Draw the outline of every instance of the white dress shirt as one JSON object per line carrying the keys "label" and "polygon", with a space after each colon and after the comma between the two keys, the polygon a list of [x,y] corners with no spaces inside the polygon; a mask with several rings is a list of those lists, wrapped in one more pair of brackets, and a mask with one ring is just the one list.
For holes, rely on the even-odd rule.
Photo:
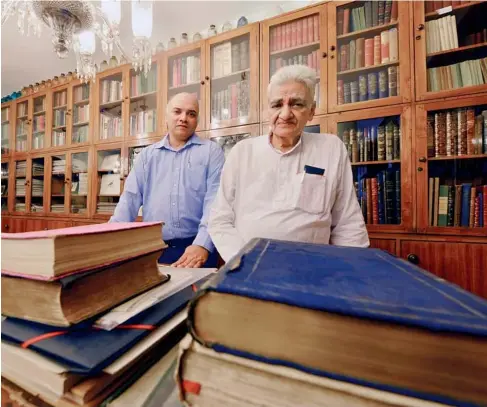
{"label": "white dress shirt", "polygon": [[[364,219],[356,197],[350,163],[345,146],[337,136],[328,134],[303,133],[299,141],[293,149],[285,153],[280,152],[271,145],[269,137],[265,136],[243,140],[236,144],[230,152],[222,171],[220,186],[211,210],[209,224],[210,236],[223,259],[227,261],[241,249],[244,244],[254,237],[346,246],[369,247],[369,241]],[[304,169],[305,165],[325,169],[324,175],[307,174]]]}

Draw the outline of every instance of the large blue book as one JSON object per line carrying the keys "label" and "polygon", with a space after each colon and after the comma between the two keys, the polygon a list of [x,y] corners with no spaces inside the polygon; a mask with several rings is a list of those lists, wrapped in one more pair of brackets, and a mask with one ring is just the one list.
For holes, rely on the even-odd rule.
{"label": "large blue book", "polygon": [[209,278],[204,277],[192,286],[190,285],[133,317],[117,328],[110,331],[101,330],[93,327],[94,319],[66,328],[61,328],[14,318],[8,318],[2,321],[1,328],[1,340],[33,350],[65,366],[70,373],[92,375],[100,372],[146,336],[154,329],[167,321],[186,307],[189,301],[195,294],[195,289]]}
{"label": "large blue book", "polygon": [[263,239],[253,239],[207,283],[190,303],[188,320],[191,334],[197,341],[215,350],[270,363],[293,367],[309,373],[456,406],[472,406],[487,405],[487,302],[405,261],[380,250],[309,244]]}

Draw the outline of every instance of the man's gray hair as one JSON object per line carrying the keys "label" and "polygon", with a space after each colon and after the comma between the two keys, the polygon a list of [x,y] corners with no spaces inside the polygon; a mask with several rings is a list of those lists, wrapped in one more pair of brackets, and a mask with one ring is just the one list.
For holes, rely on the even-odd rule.
{"label": "man's gray hair", "polygon": [[268,87],[268,98],[270,95],[271,90],[274,86],[278,86],[291,81],[301,82],[301,83],[305,84],[308,89],[311,96],[312,101],[314,101],[315,93],[315,86],[317,82],[315,70],[312,69],[307,66],[303,65],[290,65],[280,68],[271,78]]}

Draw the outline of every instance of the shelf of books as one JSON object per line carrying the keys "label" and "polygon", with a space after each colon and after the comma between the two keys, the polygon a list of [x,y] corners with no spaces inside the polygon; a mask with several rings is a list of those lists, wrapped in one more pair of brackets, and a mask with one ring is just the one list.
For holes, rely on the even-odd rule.
{"label": "shelf of books", "polygon": [[16,104],[16,111],[15,132],[14,149],[16,153],[26,153],[29,149],[28,143],[29,139],[28,135],[30,131],[31,120],[29,118],[30,105],[31,99],[26,99]]}
{"label": "shelf of books", "polygon": [[327,66],[326,62],[327,42],[326,19],[326,5],[320,5],[299,11],[285,14],[262,22],[262,34],[263,40],[261,57],[262,65],[261,82],[261,110],[263,117],[266,117],[267,102],[267,86],[271,77],[279,68],[289,65],[303,64],[316,71],[318,81],[315,90],[316,114],[324,114],[327,110],[327,100],[326,96],[327,86]]}
{"label": "shelf of books", "polygon": [[47,122],[47,110],[49,105],[48,101],[48,97],[46,93],[37,95],[33,98],[32,129],[31,150],[42,150],[48,146],[48,141],[46,138],[46,133],[49,134]]}
{"label": "shelf of books", "polygon": [[72,111],[68,103],[71,89],[68,85],[64,85],[52,93],[52,117],[51,148],[62,148],[68,144],[68,138],[70,137],[71,129],[71,115]]}
{"label": "shelf of books", "polygon": [[135,72],[132,68],[130,72],[130,89],[129,138],[146,138],[155,137],[159,132],[158,111],[161,111],[160,107],[162,98],[159,82],[159,70],[160,66],[157,62],[153,62],[147,76],[141,71]]}
{"label": "shelf of books", "polygon": [[90,119],[92,116],[92,106],[90,102],[90,98],[92,90],[92,85],[88,83],[81,83],[79,81],[77,85],[72,86],[72,113],[71,136],[71,145],[74,146],[89,144],[91,140],[91,133]]}
{"label": "shelf of books", "polygon": [[427,233],[456,234],[480,236],[486,236],[487,232],[487,95],[481,95],[445,102],[434,102],[417,106],[416,117],[418,147],[416,157],[418,165],[417,189],[429,192],[417,196],[421,199],[418,203],[418,228]]}
{"label": "shelf of books", "polygon": [[256,137],[260,135],[260,127],[257,123],[253,125],[240,126],[224,129],[214,130],[206,132],[202,137],[208,138],[214,141],[219,144],[222,148],[226,158],[230,151],[239,141],[252,137]]}
{"label": "shelf of books", "polygon": [[91,184],[90,180],[91,172],[91,155],[89,151],[80,149],[69,153],[69,171],[68,175],[70,180],[69,184],[70,188],[68,192],[68,201],[67,205],[69,209],[69,214],[76,216],[86,217],[90,215],[90,195],[89,193]]}
{"label": "shelf of books", "polygon": [[403,103],[411,100],[410,77],[409,30],[409,2],[389,1],[340,1],[327,3],[329,58],[328,103],[330,112],[341,111]]}
{"label": "shelf of books", "polygon": [[61,216],[65,216],[66,208],[66,200],[67,194],[66,187],[69,183],[70,180],[66,173],[67,167],[67,154],[53,154],[48,157],[49,165],[48,170],[50,173],[48,213],[52,215]]}
{"label": "shelf of books", "polygon": [[1,166],[1,211],[2,213],[7,212],[9,212],[8,194],[9,192],[9,164],[11,164],[7,161],[2,161]]}
{"label": "shelf of books", "polygon": [[129,123],[124,119],[127,115],[126,101],[129,97],[127,81],[127,69],[114,68],[103,72],[97,76],[97,93],[95,96],[95,107],[94,111],[96,112],[94,125],[95,143],[120,142],[124,136],[124,124]]}
{"label": "shelf of books", "polygon": [[27,208],[27,188],[30,184],[29,180],[27,176],[27,160],[13,160],[14,168],[14,183],[13,187],[14,197],[13,208],[15,212],[25,213]]}
{"label": "shelf of books", "polygon": [[353,178],[357,195],[369,232],[399,232],[412,230],[412,188],[410,164],[411,138],[411,107],[398,106],[394,107],[370,109],[366,111],[347,112],[329,117],[329,129],[331,133],[336,135],[344,142],[352,168]]}
{"label": "shelf of books", "polygon": [[209,122],[208,129],[215,129],[242,125],[252,123],[258,123],[259,114],[259,24],[255,23],[225,33],[219,36],[211,38],[206,42],[207,62],[205,79],[209,78],[209,87],[206,88],[209,105],[207,117]]}
{"label": "shelf of books", "polygon": [[45,162],[45,157],[41,156],[35,156],[30,159],[30,182],[28,186],[30,190],[30,207],[29,212],[32,213],[41,214],[45,212],[45,191],[44,187],[45,183],[45,173],[46,169]]}
{"label": "shelf of books", "polygon": [[487,18],[487,1],[470,1],[466,2],[454,1],[423,1],[420,6],[414,8],[414,26],[417,99],[422,100],[444,97],[466,95],[487,91]]}
{"label": "shelf of books", "polygon": [[11,125],[11,104],[3,104],[1,110],[1,156],[8,156],[10,153],[10,147]]}
{"label": "shelf of books", "polygon": [[110,148],[104,147],[98,147],[95,156],[95,167],[97,171],[95,182],[95,217],[108,218],[112,215],[119,200],[123,187],[122,149],[121,143]]}
{"label": "shelf of books", "polygon": [[169,100],[177,94],[183,92],[193,94],[198,98],[200,115],[197,130],[205,130],[207,125],[205,116],[206,102],[206,87],[208,80],[205,81],[205,40],[181,46],[167,51],[167,72],[165,82],[166,96],[163,101],[164,104],[163,109],[165,111]]}

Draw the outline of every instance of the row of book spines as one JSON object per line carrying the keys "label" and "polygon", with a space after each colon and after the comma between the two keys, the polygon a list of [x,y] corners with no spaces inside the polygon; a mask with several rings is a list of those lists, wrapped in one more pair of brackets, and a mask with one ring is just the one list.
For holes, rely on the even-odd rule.
{"label": "row of book spines", "polygon": [[35,116],[33,119],[33,128],[34,132],[39,131],[43,131],[45,128],[45,116]]}
{"label": "row of book spines", "polygon": [[131,77],[131,95],[135,96],[156,91],[157,87],[157,71],[153,70],[148,72],[147,79],[144,74],[139,74]]}
{"label": "row of book spines", "polygon": [[42,112],[46,110],[46,98],[44,97],[42,98],[35,99],[34,106],[34,113]]}
{"label": "row of book spines", "polygon": [[466,183],[459,185],[440,185],[438,176],[429,180],[429,220],[430,226],[449,227],[487,227],[487,185],[474,186],[470,183]]}
{"label": "row of book spines", "polygon": [[100,139],[107,139],[115,137],[122,137],[122,121],[120,117],[109,116],[105,115],[101,115],[100,120]]}
{"label": "row of book spines", "polygon": [[362,7],[348,8],[339,8],[337,11],[337,35],[341,35],[382,25],[397,21],[398,15],[398,1],[386,0],[388,1],[367,1]]}
{"label": "row of book spines", "polygon": [[89,99],[89,95],[90,91],[89,85],[84,84],[86,85],[79,86],[75,88],[74,87],[74,92],[73,96],[75,102],[83,101]]}
{"label": "row of book spines", "polygon": [[478,32],[470,34],[465,37],[465,41],[464,45],[468,46],[469,45],[473,45],[482,43],[487,42],[487,28],[483,28],[481,32]]}
{"label": "row of book spines", "polygon": [[394,66],[374,73],[370,73],[366,75],[359,75],[358,80],[348,82],[341,80],[337,80],[337,101],[339,105],[344,104],[366,101],[395,96],[399,94],[399,68]]}
{"label": "row of book spines", "polygon": [[270,31],[270,52],[278,51],[319,41],[320,37],[319,28],[320,28],[318,14],[306,17],[297,20],[272,27]]}
{"label": "row of book spines", "polygon": [[400,171],[382,171],[375,177],[362,178],[358,183],[359,202],[361,207],[365,222],[368,224],[401,224],[401,186]]}
{"label": "row of book spines", "polygon": [[177,87],[183,85],[194,83],[200,80],[200,56],[189,56],[187,57],[181,57],[177,58],[172,61],[172,76],[170,79],[170,87]]}
{"label": "row of book spines", "polygon": [[279,57],[271,60],[271,75],[280,68],[284,66],[293,65],[305,65],[312,69],[316,71],[317,75],[319,75],[319,70],[320,68],[318,60],[318,51],[314,51],[306,55],[295,55],[292,57],[287,58],[283,58]]}
{"label": "row of book spines", "polygon": [[426,1],[424,2],[425,6],[425,12],[428,13],[450,6],[455,7],[459,6],[459,5],[473,2],[470,0],[437,0],[433,1]]}
{"label": "row of book spines", "polygon": [[427,120],[427,137],[428,157],[455,156],[487,154],[487,110],[476,116],[474,108],[459,108],[461,109],[452,110],[445,112],[438,112],[433,115],[428,115]]}
{"label": "row of book spines", "polygon": [[428,91],[438,91],[456,89],[464,87],[482,85],[487,84],[487,57],[476,60],[469,60],[450,65],[433,68],[428,68]]}
{"label": "row of book spines", "polygon": [[131,114],[130,119],[130,134],[133,135],[151,133],[156,131],[156,114],[155,110],[149,110],[147,111],[142,111],[135,113]]}
{"label": "row of book spines", "polygon": [[232,73],[248,69],[250,65],[249,62],[249,49],[250,45],[249,40],[238,42],[234,42],[228,41],[220,44],[212,48],[212,77],[216,78],[228,75]]}
{"label": "row of book spines", "polygon": [[396,123],[390,122],[383,126],[372,126],[356,130],[352,128],[344,131],[341,136],[347,150],[351,162],[356,163],[372,161],[396,160],[400,160],[400,127]]}
{"label": "row of book spines", "polygon": [[106,103],[120,101],[122,98],[122,82],[118,80],[112,80],[109,79],[102,81],[102,90],[101,94],[102,98],[102,103]]}
{"label": "row of book spines", "polygon": [[249,80],[244,80],[237,83],[230,84],[227,89],[212,93],[211,108],[212,114],[212,118],[216,120],[225,120],[248,116],[250,107],[249,84]]}
{"label": "row of book spines", "polygon": [[348,43],[340,46],[338,67],[340,72],[366,67],[370,67],[399,60],[398,51],[398,31],[395,27],[391,29],[384,31],[372,38],[359,38],[352,40]]}
{"label": "row of book spines", "polygon": [[453,49],[458,48],[459,46],[456,18],[453,14],[439,19],[426,22],[426,36],[427,40],[426,42],[427,54],[431,53]]}
{"label": "row of book spines", "polygon": [[64,110],[56,110],[54,113],[54,120],[53,127],[55,127],[64,126],[66,123],[66,111]]}
{"label": "row of book spines", "polygon": [[63,91],[54,93],[53,101],[53,105],[54,107],[58,107],[67,105],[67,91],[65,90]]}
{"label": "row of book spines", "polygon": [[90,109],[89,105],[85,105],[81,106],[78,106],[74,111],[73,119],[74,123],[86,122],[89,121],[89,117]]}

